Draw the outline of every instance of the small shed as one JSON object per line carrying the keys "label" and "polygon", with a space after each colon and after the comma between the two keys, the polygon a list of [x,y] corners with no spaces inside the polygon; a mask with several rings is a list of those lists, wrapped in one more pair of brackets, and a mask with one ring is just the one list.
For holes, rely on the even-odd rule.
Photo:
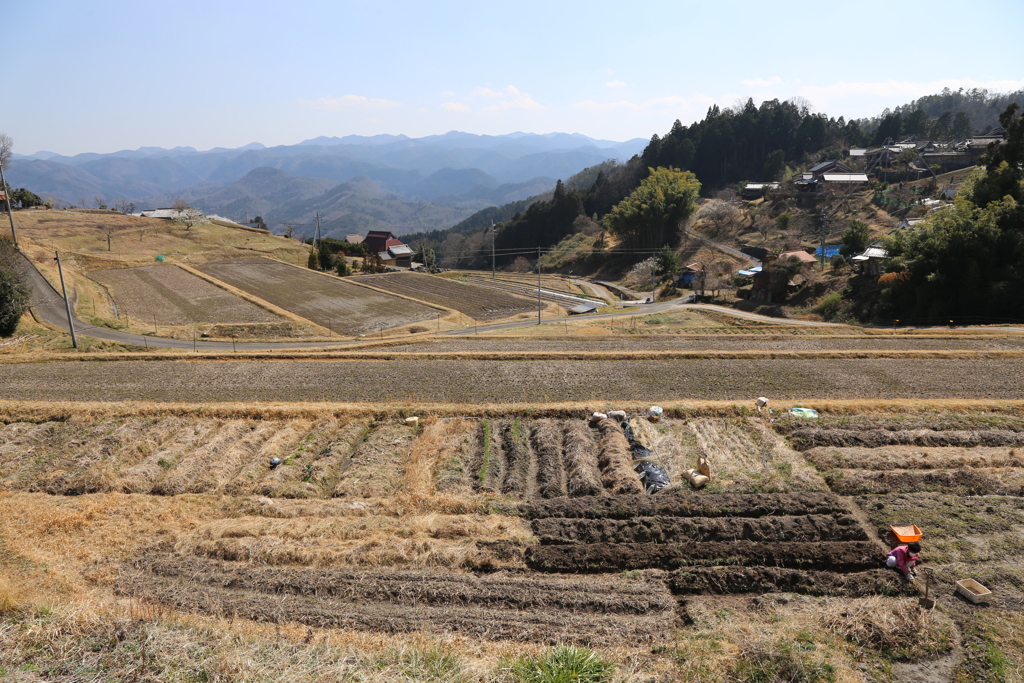
{"label": "small shed", "polygon": [[885,261],[888,257],[887,251],[883,248],[877,245],[871,245],[862,253],[852,257],[851,261],[857,264],[862,264],[864,273],[870,276],[880,276]]}

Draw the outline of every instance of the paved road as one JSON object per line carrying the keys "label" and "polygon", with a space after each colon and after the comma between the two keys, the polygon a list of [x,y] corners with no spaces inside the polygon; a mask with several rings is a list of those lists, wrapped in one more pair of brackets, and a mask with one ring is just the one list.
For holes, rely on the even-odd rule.
{"label": "paved road", "polygon": [[[28,258],[22,256],[32,288],[31,304],[36,317],[63,330],[68,330],[66,313],[63,298]],[[773,318],[708,304],[685,304],[678,300],[632,308],[619,312],[586,317],[590,320],[600,320],[637,315],[646,315],[681,308],[694,308],[710,310],[741,318],[765,322],[803,326],[826,326],[831,324]],[[193,350],[193,342],[189,341],[134,334],[95,326],[73,317],[76,333],[80,335],[125,344],[158,348]],[[200,341],[195,344],[201,350],[232,350],[253,351],[339,347],[366,343],[366,339],[354,341],[276,342],[238,342]],[[535,325],[536,321],[531,320],[478,326],[473,329],[456,329],[441,334],[447,335],[461,335]]]}

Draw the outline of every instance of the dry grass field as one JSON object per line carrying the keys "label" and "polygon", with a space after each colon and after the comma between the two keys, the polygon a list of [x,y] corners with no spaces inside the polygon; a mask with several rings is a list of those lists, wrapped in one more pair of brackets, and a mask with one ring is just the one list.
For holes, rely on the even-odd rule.
{"label": "dry grass field", "polygon": [[[924,471],[922,456],[941,466],[1019,468],[1011,443],[1024,433],[1024,413],[1013,407],[953,412],[889,404],[868,415],[851,405],[814,421],[725,415],[726,406],[673,410],[658,424],[634,416],[629,430],[668,471],[675,485],[653,496],[629,487],[631,456],[620,424],[520,411],[481,417],[441,411],[410,425],[399,412],[320,406],[269,408],[0,404],[0,568],[0,674],[14,680],[94,679],[111,680],[521,680],[526,662],[555,655],[554,645],[585,646],[613,667],[613,680],[911,680],[916,671],[939,672],[930,680],[1019,680],[1015,664],[1024,653],[1024,580],[1013,564],[1024,559],[1024,498],[957,489],[887,493],[837,491],[831,472],[855,460],[880,471]],[[890,523],[916,523],[926,529],[925,550],[938,589],[939,607],[928,613],[915,604],[920,589],[881,567]],[[952,595],[952,580],[973,575],[995,591],[988,607],[976,607]],[[677,482],[700,456],[709,459],[713,481],[700,492]]]}
{"label": "dry grass field", "polygon": [[358,278],[358,283],[365,283],[377,288],[448,308],[456,310],[476,320],[487,321],[510,317],[520,313],[536,310],[535,302],[501,292],[471,285],[450,279],[415,273],[392,273],[388,274],[362,276]]}
{"label": "dry grass field", "polygon": [[154,320],[165,325],[186,325],[210,323],[268,323],[281,321],[280,317],[176,266],[168,264],[94,271],[88,276],[107,288],[118,307],[118,318],[133,315],[144,322]]}
{"label": "dry grass field", "polygon": [[229,284],[342,335],[359,336],[399,327],[426,320],[432,320],[446,313],[422,304],[357,286],[340,279],[267,259],[251,258],[230,261],[212,262],[199,267],[203,272]]}

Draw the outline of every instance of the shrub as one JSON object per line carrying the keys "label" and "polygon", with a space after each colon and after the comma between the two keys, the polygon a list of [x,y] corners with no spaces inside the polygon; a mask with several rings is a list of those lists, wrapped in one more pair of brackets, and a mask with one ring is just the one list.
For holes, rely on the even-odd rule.
{"label": "shrub", "polygon": [[29,309],[29,291],[26,279],[21,267],[17,251],[10,241],[0,238],[0,337],[9,336],[13,334],[23,313]]}
{"label": "shrub", "polygon": [[542,655],[524,656],[513,660],[508,667],[513,679],[519,683],[602,683],[610,680],[615,668],[614,664],[600,658],[597,654],[586,648],[571,646],[559,646]]}
{"label": "shrub", "polygon": [[827,320],[835,316],[839,311],[843,303],[843,298],[841,292],[831,292],[823,297],[813,309],[814,312],[819,314]]}

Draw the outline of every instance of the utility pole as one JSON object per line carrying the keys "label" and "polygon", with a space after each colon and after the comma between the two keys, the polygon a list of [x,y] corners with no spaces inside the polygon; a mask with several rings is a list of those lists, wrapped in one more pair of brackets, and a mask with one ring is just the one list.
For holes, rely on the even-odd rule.
{"label": "utility pole", "polygon": [[72,340],[73,348],[77,349],[78,348],[76,335],[73,323],[72,314],[68,297],[60,259],[59,252],[55,252],[55,259],[57,262],[66,310],[69,328]]}
{"label": "utility pole", "polygon": [[493,220],[491,222],[492,252],[492,279],[495,279],[496,275],[495,256],[495,228]]}
{"label": "utility pole", "polygon": [[823,209],[821,218],[822,224],[820,235],[821,260],[821,268],[823,272],[825,268],[825,247],[828,234],[828,227],[830,223],[830,218],[827,206]]}
{"label": "utility pole", "polygon": [[[12,233],[14,246],[17,250],[18,247],[18,240],[13,218],[12,210],[11,207],[12,199],[9,194],[5,194],[6,198],[6,207]],[[3,164],[0,164],[0,189],[3,189],[7,187],[3,172]]]}
{"label": "utility pole", "polygon": [[541,247],[538,245],[537,252],[537,283],[538,291],[537,289],[538,303],[538,325],[541,325],[541,274],[540,269]]}
{"label": "utility pole", "polygon": [[320,229],[320,220],[319,211],[316,211],[316,224],[314,237],[313,244],[313,251],[318,249],[318,245],[321,240]]}

